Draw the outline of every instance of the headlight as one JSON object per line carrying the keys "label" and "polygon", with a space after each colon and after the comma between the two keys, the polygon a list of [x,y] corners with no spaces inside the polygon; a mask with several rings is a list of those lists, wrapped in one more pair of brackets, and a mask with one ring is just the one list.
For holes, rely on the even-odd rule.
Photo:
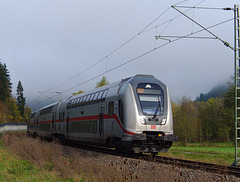
{"label": "headlight", "polygon": [[146,124],[145,118],[144,117],[140,117],[140,120],[141,124]]}
{"label": "headlight", "polygon": [[161,124],[161,125],[165,125],[167,121],[167,118],[163,118]]}

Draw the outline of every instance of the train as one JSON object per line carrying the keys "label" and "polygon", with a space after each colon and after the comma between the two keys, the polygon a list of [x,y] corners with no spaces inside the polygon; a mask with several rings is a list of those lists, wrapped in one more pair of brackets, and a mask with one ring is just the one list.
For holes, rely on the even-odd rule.
{"label": "train", "polygon": [[56,138],[62,141],[73,141],[78,143],[109,147],[122,151],[157,154],[159,152],[165,152],[171,147],[173,142],[179,139],[173,132],[173,120],[171,102],[168,89],[166,85],[151,75],[139,75],[123,79],[113,83],[70,97],[39,109],[31,115],[28,124],[27,132],[31,135],[47,138]]}

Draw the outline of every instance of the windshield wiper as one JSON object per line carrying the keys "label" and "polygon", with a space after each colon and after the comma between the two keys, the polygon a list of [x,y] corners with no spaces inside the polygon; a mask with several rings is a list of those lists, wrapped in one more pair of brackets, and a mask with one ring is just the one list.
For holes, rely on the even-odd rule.
{"label": "windshield wiper", "polygon": [[158,107],[161,113],[161,102],[158,96],[158,104],[154,114],[152,118],[153,119],[155,119],[158,111]]}

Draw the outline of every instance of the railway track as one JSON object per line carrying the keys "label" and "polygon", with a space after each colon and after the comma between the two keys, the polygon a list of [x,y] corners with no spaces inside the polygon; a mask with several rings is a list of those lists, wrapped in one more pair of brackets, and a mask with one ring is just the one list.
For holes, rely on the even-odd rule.
{"label": "railway track", "polygon": [[64,143],[65,148],[66,147],[70,147],[76,149],[81,149],[89,151],[96,152],[104,154],[119,156],[129,158],[140,160],[143,160],[151,162],[165,164],[170,165],[177,166],[194,170],[201,170],[206,172],[213,173],[228,175],[232,175],[236,177],[240,178],[240,167],[228,166],[214,164],[201,162],[187,160],[157,156],[153,156],[145,154],[131,153],[121,153],[117,152],[113,149],[106,148],[86,145],[81,145],[74,143]]}

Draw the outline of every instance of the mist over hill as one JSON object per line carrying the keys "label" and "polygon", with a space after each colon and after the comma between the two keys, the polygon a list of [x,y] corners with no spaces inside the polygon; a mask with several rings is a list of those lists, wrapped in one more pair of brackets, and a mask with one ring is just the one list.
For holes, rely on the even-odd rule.
{"label": "mist over hill", "polygon": [[203,94],[202,92],[195,100],[196,101],[202,101],[206,102],[207,101],[211,98],[213,98],[220,97],[218,98],[224,97],[224,95],[228,89],[228,87],[229,87],[227,83],[223,83],[225,84],[221,84],[214,87],[207,93]]}

